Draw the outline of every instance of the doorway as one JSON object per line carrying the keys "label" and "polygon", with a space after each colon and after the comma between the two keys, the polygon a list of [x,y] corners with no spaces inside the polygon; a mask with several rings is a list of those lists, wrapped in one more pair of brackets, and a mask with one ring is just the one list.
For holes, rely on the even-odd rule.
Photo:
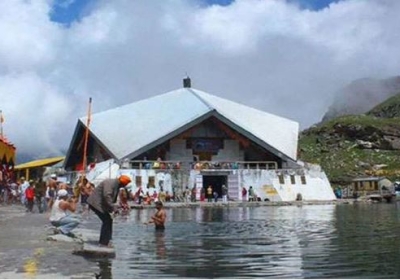
{"label": "doorway", "polygon": [[227,176],[221,175],[203,175],[203,189],[206,190],[209,185],[211,185],[213,189],[213,193],[215,190],[218,194],[218,198],[222,197],[222,185],[225,185],[227,188]]}

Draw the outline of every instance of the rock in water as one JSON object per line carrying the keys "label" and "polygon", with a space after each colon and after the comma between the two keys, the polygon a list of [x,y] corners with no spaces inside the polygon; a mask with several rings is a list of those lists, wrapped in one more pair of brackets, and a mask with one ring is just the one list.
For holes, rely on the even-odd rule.
{"label": "rock in water", "polygon": [[84,243],[81,249],[75,251],[74,253],[80,255],[87,257],[115,257],[116,253],[114,248],[104,247],[88,243]]}

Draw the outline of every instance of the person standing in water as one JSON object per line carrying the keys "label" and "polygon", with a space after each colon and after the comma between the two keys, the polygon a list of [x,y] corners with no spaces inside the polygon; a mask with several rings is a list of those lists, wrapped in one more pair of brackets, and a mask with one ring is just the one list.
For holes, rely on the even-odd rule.
{"label": "person standing in water", "polygon": [[106,179],[101,182],[92,192],[87,199],[87,202],[90,208],[99,218],[102,222],[100,233],[99,246],[105,246],[112,247],[111,243],[113,230],[113,220],[112,215],[116,212],[117,208],[115,204],[117,201],[119,190],[122,187],[126,187],[131,181],[130,177],[126,175],[122,175],[117,178],[111,179]]}
{"label": "person standing in water", "polygon": [[164,209],[163,204],[161,201],[157,201],[155,204],[155,206],[157,210],[156,212],[146,224],[154,223],[155,227],[155,230],[159,231],[163,231],[165,229],[166,213]]}

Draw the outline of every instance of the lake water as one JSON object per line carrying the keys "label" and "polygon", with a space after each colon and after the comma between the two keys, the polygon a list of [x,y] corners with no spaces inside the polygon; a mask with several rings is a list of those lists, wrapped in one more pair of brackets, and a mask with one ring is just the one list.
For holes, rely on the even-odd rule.
{"label": "lake water", "polygon": [[[400,278],[400,272],[400,204],[360,204],[349,205],[310,205],[304,206],[207,208],[203,207],[191,208],[175,208],[167,209],[168,220],[165,233],[156,233],[153,226],[142,224],[154,213],[154,209],[132,210],[128,216],[116,218],[114,224],[114,244],[117,254],[115,259],[98,261],[98,265],[103,277],[112,278],[239,278],[247,277],[278,278]],[[100,227],[98,223],[91,226]]]}

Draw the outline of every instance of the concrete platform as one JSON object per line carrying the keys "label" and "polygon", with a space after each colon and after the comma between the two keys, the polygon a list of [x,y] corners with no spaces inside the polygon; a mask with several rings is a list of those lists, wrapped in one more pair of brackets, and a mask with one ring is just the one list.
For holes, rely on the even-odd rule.
{"label": "concrete platform", "polygon": [[80,239],[84,242],[95,242],[99,240],[99,232],[97,231],[92,230],[83,228],[77,228],[73,230],[73,233]]}
{"label": "concrete platform", "polygon": [[78,249],[73,252],[74,254],[81,255],[87,257],[98,257],[102,258],[106,257],[113,258],[117,255],[114,248],[102,247],[92,243],[83,243],[82,248]]}
{"label": "concrete platform", "polygon": [[85,257],[104,258],[106,257],[111,258],[115,257],[116,253],[114,248],[102,247],[98,246],[99,236],[99,232],[97,231],[81,228],[77,228],[73,231],[75,235],[83,241],[80,248],[73,251],[74,254],[80,255]]}

